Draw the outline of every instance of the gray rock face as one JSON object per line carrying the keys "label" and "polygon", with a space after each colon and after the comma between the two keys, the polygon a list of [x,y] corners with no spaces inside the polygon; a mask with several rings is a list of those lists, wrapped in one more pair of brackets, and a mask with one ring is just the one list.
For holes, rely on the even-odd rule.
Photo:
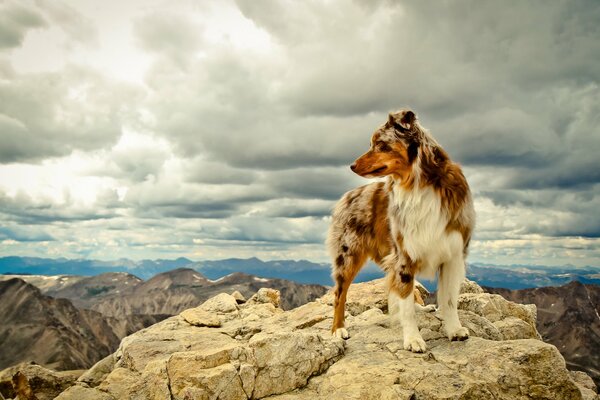
{"label": "gray rock face", "polygon": [[[330,330],[332,314],[330,295],[286,312],[277,307],[276,291],[265,290],[244,304],[238,304],[232,296],[223,294],[182,315],[175,316],[125,338],[112,358],[96,365],[74,386],[63,392],[58,400],[95,398],[108,399],[329,399],[333,398],[366,399],[598,399],[588,378],[567,372],[564,360],[555,347],[541,341],[535,327],[535,307],[517,305],[502,298],[479,292],[474,283],[460,298],[460,319],[471,331],[471,338],[463,342],[449,342],[443,333],[442,322],[436,313],[418,312],[419,325],[430,350],[422,355],[403,350],[402,332],[384,312],[388,306],[383,280],[351,285],[348,297],[349,309],[347,324],[351,337],[346,341],[332,337]],[[209,327],[191,321],[190,315],[211,316],[220,320],[220,326]]]}

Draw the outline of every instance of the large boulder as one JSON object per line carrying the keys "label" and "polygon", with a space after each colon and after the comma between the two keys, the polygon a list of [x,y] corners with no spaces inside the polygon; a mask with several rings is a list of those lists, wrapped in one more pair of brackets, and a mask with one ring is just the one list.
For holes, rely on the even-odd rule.
{"label": "large boulder", "polygon": [[[562,357],[555,347],[541,341],[535,329],[535,307],[521,306],[479,291],[477,284],[469,283],[460,298],[459,318],[471,332],[471,338],[463,342],[449,342],[443,332],[443,325],[438,313],[421,311],[417,313],[420,328],[430,350],[423,354],[416,354],[403,350],[401,329],[387,314],[387,296],[383,279],[351,286],[348,296],[349,310],[347,324],[351,337],[346,342],[330,334],[333,313],[330,294],[316,301],[286,312],[278,308],[277,294],[267,290],[242,305],[226,295],[126,337],[113,357],[98,364],[85,377],[58,397],[62,400],[91,398],[110,399],[320,399],[337,398],[360,399],[593,399],[597,396],[585,376],[569,373]],[[218,318],[220,324],[205,324],[212,317]]]}

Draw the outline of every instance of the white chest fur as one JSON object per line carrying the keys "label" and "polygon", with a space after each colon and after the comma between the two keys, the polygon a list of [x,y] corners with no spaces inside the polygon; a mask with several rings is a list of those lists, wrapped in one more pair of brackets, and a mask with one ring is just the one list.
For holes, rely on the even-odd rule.
{"label": "white chest fur", "polygon": [[446,229],[448,222],[448,214],[442,207],[440,196],[431,187],[421,188],[416,188],[410,191],[406,191],[398,185],[394,185],[390,203],[389,214],[392,232],[401,234],[403,238],[403,249],[412,259],[420,261],[421,267],[419,275],[428,278],[432,278],[441,264],[448,261],[458,252],[462,252],[462,238],[456,232],[448,233]]}

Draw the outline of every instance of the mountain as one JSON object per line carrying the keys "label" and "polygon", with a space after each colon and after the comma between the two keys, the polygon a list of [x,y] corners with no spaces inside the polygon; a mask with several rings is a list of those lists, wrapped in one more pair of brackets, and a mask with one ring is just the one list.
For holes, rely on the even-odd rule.
{"label": "mountain", "polygon": [[315,263],[309,261],[303,260],[296,261],[292,260],[283,260],[263,261],[254,257],[247,259],[239,259],[235,258],[220,260],[196,262],[187,266],[200,272],[210,279],[217,279],[235,272],[243,272],[248,274],[271,278],[291,280],[299,283],[328,285],[332,285],[331,272],[329,264]]}
{"label": "mountain", "polygon": [[499,294],[509,300],[523,304],[535,304],[537,308],[537,328],[544,340],[556,346],[566,359],[569,368],[586,372],[595,380],[596,384],[600,386],[600,286],[584,284],[574,281],[566,285],[558,287],[549,287],[515,290],[492,288],[486,288],[487,292]]}
{"label": "mountain", "polygon": [[186,258],[179,258],[172,260],[148,260],[134,261],[126,259],[121,259],[113,261],[85,260],[71,260],[63,258],[55,259],[10,256],[0,258],[0,274],[20,274],[43,275],[76,275],[91,276],[111,272],[130,272],[144,279],[148,279],[158,273],[189,265],[193,262]]}
{"label": "mountain", "polygon": [[76,307],[91,309],[93,305],[106,298],[128,292],[131,289],[143,283],[143,280],[133,275],[123,272],[110,272],[90,277],[79,277],[70,284],[58,287],[54,286],[49,287],[45,290],[40,287],[47,295],[58,298],[66,298],[71,300]]}
{"label": "mountain", "polygon": [[60,370],[87,368],[115,350],[121,338],[164,319],[168,315],[130,315],[119,318],[108,317],[96,311],[76,308],[69,299],[47,297],[36,287],[17,277],[0,282],[0,369],[22,362],[34,361],[44,366]]}
{"label": "mountain", "polygon": [[[78,275],[83,276],[94,276],[106,273],[123,272],[134,275],[144,280],[148,280],[157,274],[180,268],[188,268],[196,270],[210,280],[216,280],[232,273],[241,272],[266,278],[283,279],[306,284],[332,285],[330,263],[316,263],[305,260],[280,260],[264,261],[257,258],[242,259],[236,258],[216,260],[193,261],[183,257],[171,260],[147,260],[135,261],[124,259],[112,261],[53,259],[14,256],[0,258],[0,274],[60,275],[64,280],[66,276]],[[600,267],[577,267],[570,265],[562,267],[552,267],[532,265],[489,265],[478,263],[470,263],[467,270],[467,276],[485,286],[518,289],[547,286],[559,286],[572,281],[586,283],[600,284]],[[369,281],[383,276],[382,271],[372,263],[368,263],[357,276],[355,282]],[[431,290],[435,290],[435,282],[422,282]]]}
{"label": "mountain", "polygon": [[596,267],[582,267],[580,268],[572,266],[560,267],[549,267],[529,265],[491,266],[479,264],[469,264],[467,271],[468,278],[476,281],[483,286],[513,289],[520,289],[549,286],[561,286],[572,281],[577,281],[587,284],[600,284],[600,268]]}
{"label": "mountain", "polygon": [[0,314],[2,318],[0,325],[0,340],[2,347],[0,354],[0,369],[24,361],[32,360],[49,367],[61,369],[75,369],[88,368],[96,362],[115,350],[120,341],[102,314],[89,310],[79,310],[67,299],[55,299],[41,294],[40,290],[18,278],[0,282]]}
{"label": "mountain", "polygon": [[281,291],[283,309],[290,309],[313,300],[326,292],[326,288],[319,285],[302,285],[288,280],[260,278],[252,275],[237,272],[212,281],[195,270],[187,268],[180,268],[158,274],[146,281],[125,273],[110,273],[82,279],[72,285],[56,290],[47,291],[51,296],[68,298],[77,306],[96,310],[107,316],[119,318],[138,314],[153,315],[157,314],[168,315],[177,314],[185,309],[197,306],[210,297],[223,292],[228,293],[238,291],[247,298],[263,287],[271,287]]}
{"label": "mountain", "polygon": [[348,324],[351,337],[347,342],[330,334],[333,294],[293,310],[284,311],[278,308],[277,292],[267,289],[246,303],[238,305],[231,295],[221,294],[199,307],[191,309],[134,334],[122,341],[119,350],[88,371],[73,385],[57,396],[57,400],[104,399],[226,399],[230,400],[265,399],[309,400],[316,399],[479,399],[516,400],[539,399],[568,400],[598,400],[591,379],[582,372],[572,373],[565,368],[564,360],[555,347],[540,340],[535,331],[535,308],[512,303],[499,296],[484,293],[474,284],[468,285],[476,292],[463,294],[458,304],[462,321],[471,330],[471,338],[461,342],[449,342],[437,314],[418,310],[417,316],[428,347],[427,354],[415,354],[404,350],[401,331],[382,310],[387,309],[384,279],[377,281],[354,285],[349,289],[348,300],[354,306],[349,309]]}

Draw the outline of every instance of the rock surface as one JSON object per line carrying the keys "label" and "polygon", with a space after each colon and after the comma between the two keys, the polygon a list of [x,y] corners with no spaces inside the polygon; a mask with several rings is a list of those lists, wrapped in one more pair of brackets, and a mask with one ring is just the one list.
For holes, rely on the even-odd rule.
{"label": "rock surface", "polygon": [[5,369],[0,372],[0,395],[6,398],[15,398],[19,395],[24,398],[25,392],[31,390],[35,395],[38,400],[49,400],[53,399],[63,391],[73,385],[73,384],[83,372],[82,370],[64,371],[57,372],[45,368],[36,364],[28,364],[24,363]]}
{"label": "rock surface", "polygon": [[[419,326],[430,350],[423,355],[403,351],[401,328],[392,323],[386,314],[387,300],[383,280],[351,285],[349,292],[347,326],[352,338],[346,341],[332,337],[329,331],[332,317],[331,295],[286,312],[277,307],[277,292],[266,290],[239,306],[232,295],[222,294],[185,314],[172,317],[123,339],[116,353],[94,366],[79,382],[62,393],[57,399],[251,399],[265,398],[281,400],[342,398],[361,399],[598,399],[587,377],[568,373],[564,360],[556,348],[541,341],[535,327],[535,307],[517,305],[497,296],[481,293],[471,283],[469,293],[461,294],[459,317],[471,332],[471,338],[463,342],[449,342],[443,333],[442,322],[436,313],[418,311]],[[196,326],[184,315],[192,313],[215,316],[221,323],[219,327]]]}
{"label": "rock surface", "polygon": [[580,370],[590,375],[600,388],[600,286],[574,281],[559,287],[545,287],[515,290],[492,288],[487,288],[486,291],[498,294],[509,300],[519,303],[536,304],[538,312],[537,328],[542,336],[543,340],[556,346],[564,356],[569,369]]}

